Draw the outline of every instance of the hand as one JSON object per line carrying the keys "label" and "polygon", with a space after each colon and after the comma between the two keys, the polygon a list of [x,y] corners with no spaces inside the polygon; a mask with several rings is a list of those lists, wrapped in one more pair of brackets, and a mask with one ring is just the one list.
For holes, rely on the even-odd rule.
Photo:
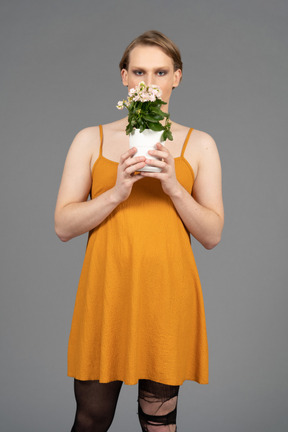
{"label": "hand", "polygon": [[135,172],[144,167],[146,158],[143,156],[133,157],[137,150],[135,147],[133,147],[123,154],[121,155],[119,164],[118,166],[116,184],[115,182],[114,190],[116,194],[116,199],[120,202],[126,200],[129,196],[131,192],[133,184],[137,181],[143,178],[140,174],[135,174]]}
{"label": "hand", "polygon": [[141,176],[157,178],[161,181],[162,189],[167,195],[172,196],[179,189],[180,185],[176,177],[174,159],[167,148],[160,143],[156,143],[156,150],[150,150],[148,153],[160,159],[146,159],[146,165],[154,166],[161,168],[162,172],[141,172]]}

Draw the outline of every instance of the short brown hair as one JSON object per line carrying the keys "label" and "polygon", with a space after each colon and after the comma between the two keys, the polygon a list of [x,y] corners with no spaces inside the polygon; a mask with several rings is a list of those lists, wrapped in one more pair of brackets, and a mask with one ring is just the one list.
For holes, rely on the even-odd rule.
{"label": "short brown hair", "polygon": [[128,70],[129,64],[129,59],[130,53],[132,49],[139,45],[143,45],[158,46],[172,59],[174,66],[175,71],[179,69],[182,71],[183,67],[180,51],[173,41],[160,32],[155,30],[151,30],[142,34],[133,40],[126,48],[119,64],[120,71],[124,69]]}

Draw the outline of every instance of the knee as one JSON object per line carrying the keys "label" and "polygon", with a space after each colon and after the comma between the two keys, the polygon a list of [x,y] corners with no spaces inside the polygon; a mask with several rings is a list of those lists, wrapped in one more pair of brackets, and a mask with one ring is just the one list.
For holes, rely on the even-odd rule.
{"label": "knee", "polygon": [[177,406],[179,386],[172,386],[155,382],[150,380],[140,380],[139,385],[138,412],[139,419],[143,432],[175,432],[177,428],[176,426]]}
{"label": "knee", "polygon": [[176,426],[177,407],[175,400],[170,400],[161,404],[155,411],[155,406],[149,406],[149,404],[142,404],[145,406],[141,406],[143,401],[138,401],[138,414],[141,427],[143,432],[175,432],[177,427]]}
{"label": "knee", "polygon": [[110,415],[112,414],[104,411],[94,410],[89,410],[77,410],[76,415],[75,422],[73,427],[72,432],[94,432],[95,430],[99,431],[104,432],[108,431],[114,417]]}

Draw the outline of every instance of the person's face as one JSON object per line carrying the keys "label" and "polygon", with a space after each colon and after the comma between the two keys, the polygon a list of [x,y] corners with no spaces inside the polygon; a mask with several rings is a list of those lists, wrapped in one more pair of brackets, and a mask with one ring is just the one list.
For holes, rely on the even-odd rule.
{"label": "person's face", "polygon": [[174,71],[174,67],[172,59],[167,55],[166,55],[162,49],[156,46],[150,46],[138,45],[130,53],[128,70],[122,69],[121,74],[123,85],[128,86],[128,91],[133,88],[143,80],[148,85],[158,85],[162,91],[162,99],[168,104],[161,107],[162,111],[167,111],[169,101],[173,87],[177,87],[179,85],[181,77],[181,70]]}

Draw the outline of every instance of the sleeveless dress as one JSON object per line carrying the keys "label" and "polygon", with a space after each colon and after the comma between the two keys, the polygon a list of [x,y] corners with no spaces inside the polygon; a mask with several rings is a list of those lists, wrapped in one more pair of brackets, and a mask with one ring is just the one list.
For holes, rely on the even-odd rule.
{"label": "sleeveless dress", "polygon": [[[190,236],[168,195],[163,193],[160,180],[146,177],[135,183],[128,199],[117,206],[101,224],[89,232],[85,256],[77,293],[68,347],[68,376],[81,380],[98,380],[103,383],[118,380],[130,385],[136,384],[139,379],[147,379],[170,385],[181,385],[184,380],[192,380],[202,384],[208,384],[208,349],[204,307],[201,286],[190,242]],[[92,170],[91,199],[95,198],[115,185],[118,163],[102,156],[103,132],[100,124],[100,152]],[[192,129],[188,133],[180,156],[174,158],[176,175],[181,185],[191,194],[194,180],[194,173],[184,154]]]}

